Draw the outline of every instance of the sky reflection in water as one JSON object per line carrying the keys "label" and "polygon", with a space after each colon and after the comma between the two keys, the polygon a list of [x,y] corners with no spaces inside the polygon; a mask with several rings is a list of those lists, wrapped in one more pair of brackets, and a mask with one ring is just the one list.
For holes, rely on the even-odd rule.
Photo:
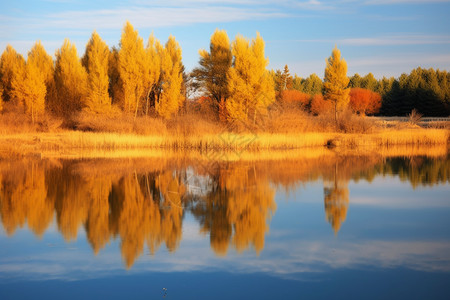
{"label": "sky reflection in water", "polygon": [[0,208],[2,224],[0,234],[0,299],[27,297],[31,295],[57,297],[57,291],[71,291],[69,298],[109,296],[114,298],[131,297],[218,298],[280,298],[323,298],[346,291],[365,298],[393,297],[428,298],[446,298],[450,289],[450,160],[448,156],[432,158],[420,157],[392,158],[329,155],[313,158],[263,162],[239,162],[203,164],[184,158],[171,160],[155,159],[117,160],[28,160],[0,163]]}

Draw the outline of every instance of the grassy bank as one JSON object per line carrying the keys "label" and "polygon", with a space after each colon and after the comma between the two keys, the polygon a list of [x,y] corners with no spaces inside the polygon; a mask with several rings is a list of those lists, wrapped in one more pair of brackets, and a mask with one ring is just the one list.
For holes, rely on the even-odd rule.
{"label": "grassy bank", "polygon": [[204,153],[212,153],[216,156],[241,156],[246,152],[270,155],[276,151],[315,149],[339,149],[339,151],[356,151],[360,150],[380,152],[393,147],[405,147],[440,146],[447,148],[449,141],[449,125],[439,128],[422,128],[411,122],[398,123],[388,128],[379,125],[369,118],[358,116],[349,112],[342,114],[336,124],[331,115],[312,116],[299,109],[275,110],[258,123],[248,123],[236,122],[231,124],[218,121],[213,113],[204,111],[186,113],[169,120],[144,116],[136,118],[125,114],[117,114],[109,116],[83,114],[75,115],[70,123],[48,116],[39,123],[31,123],[23,115],[16,113],[3,113],[0,118],[0,155],[3,157],[33,154],[66,157],[94,156],[117,157],[138,156],[145,152],[160,150],[166,153],[170,151],[196,151]]}
{"label": "grassy bank", "polygon": [[17,154],[59,153],[64,156],[76,155],[82,152],[91,151],[104,151],[109,152],[128,151],[132,150],[137,153],[147,150],[193,150],[205,152],[228,152],[240,154],[246,152],[284,150],[292,150],[310,148],[364,149],[372,150],[397,146],[427,146],[442,145],[447,146],[449,142],[449,131],[445,129],[417,129],[388,129],[378,132],[362,134],[349,133],[318,132],[273,134],[267,133],[235,133],[227,131],[216,134],[190,135],[174,135],[167,133],[160,135],[148,135],[70,131],[64,131],[56,133],[35,133],[5,134],[0,137],[0,151],[4,157],[6,153]]}

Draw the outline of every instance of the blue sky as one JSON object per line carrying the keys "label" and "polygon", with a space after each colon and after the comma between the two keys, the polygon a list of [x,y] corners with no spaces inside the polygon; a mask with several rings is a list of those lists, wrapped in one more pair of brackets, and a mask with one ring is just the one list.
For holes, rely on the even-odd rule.
{"label": "blue sky", "polygon": [[85,46],[93,30],[97,31],[109,46],[118,45],[122,28],[126,20],[130,20],[145,42],[152,31],[161,42],[165,42],[171,33],[182,46],[184,63],[188,71],[197,65],[199,48],[209,48],[209,38],[216,28],[225,29],[232,40],[239,33],[251,39],[259,31],[266,42],[266,55],[270,60],[269,68],[280,69],[287,64],[292,72],[304,77],[316,72],[322,78],[326,59],[336,44],[349,64],[348,75],[356,73],[362,75],[372,72],[376,77],[397,76],[419,66],[450,70],[450,0],[306,0],[302,1],[284,0],[273,1],[263,0],[229,0],[220,2],[211,0],[158,0],[154,1],[132,0],[126,1],[104,0],[77,1],[73,0],[15,1],[0,0],[0,49],[4,49],[8,43],[25,56],[36,40],[41,40],[48,52],[52,55],[66,37],[76,44],[80,57],[84,52]]}

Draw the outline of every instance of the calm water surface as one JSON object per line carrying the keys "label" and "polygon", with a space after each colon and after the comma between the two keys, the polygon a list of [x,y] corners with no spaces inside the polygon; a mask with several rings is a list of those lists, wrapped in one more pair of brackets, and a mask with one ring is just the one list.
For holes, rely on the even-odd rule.
{"label": "calm water surface", "polygon": [[450,299],[450,156],[430,157],[398,157],[325,155],[311,158],[284,159],[275,161],[252,161],[220,162],[179,157],[172,158],[56,160],[52,159],[27,159],[15,161],[0,161],[0,299],[78,299],[82,298],[153,299],[391,299]]}

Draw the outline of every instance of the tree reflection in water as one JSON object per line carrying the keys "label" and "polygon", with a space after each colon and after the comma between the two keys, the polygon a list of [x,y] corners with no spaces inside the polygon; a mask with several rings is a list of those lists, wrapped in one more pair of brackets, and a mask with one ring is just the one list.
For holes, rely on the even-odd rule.
{"label": "tree reflection in water", "polygon": [[[339,231],[348,214],[349,198],[348,181],[364,179],[370,181],[377,176],[395,175],[410,182],[413,187],[450,182],[450,157],[429,158],[425,157],[395,158],[385,158],[378,156],[349,156],[329,155],[312,158],[248,162],[220,162],[206,167],[183,158],[176,160],[151,159],[129,160],[43,160],[29,159],[0,162],[0,213],[2,225],[7,235],[13,236],[17,228],[26,226],[40,238],[49,227],[55,216],[58,229],[67,242],[76,240],[80,227],[84,226],[87,239],[96,255],[112,240],[119,238],[121,242],[121,251],[126,267],[130,268],[146,247],[153,256],[162,244],[170,251],[176,251],[182,239],[182,224],[185,213],[192,214],[199,223],[202,233],[209,235],[211,248],[219,256],[225,256],[231,247],[241,252],[251,248],[258,254],[263,250],[265,237],[269,229],[270,217],[276,212],[275,192],[277,188],[295,189],[297,185],[322,179],[324,184],[324,203],[326,218],[335,233]],[[192,186],[193,178],[200,191],[196,191]]]}

